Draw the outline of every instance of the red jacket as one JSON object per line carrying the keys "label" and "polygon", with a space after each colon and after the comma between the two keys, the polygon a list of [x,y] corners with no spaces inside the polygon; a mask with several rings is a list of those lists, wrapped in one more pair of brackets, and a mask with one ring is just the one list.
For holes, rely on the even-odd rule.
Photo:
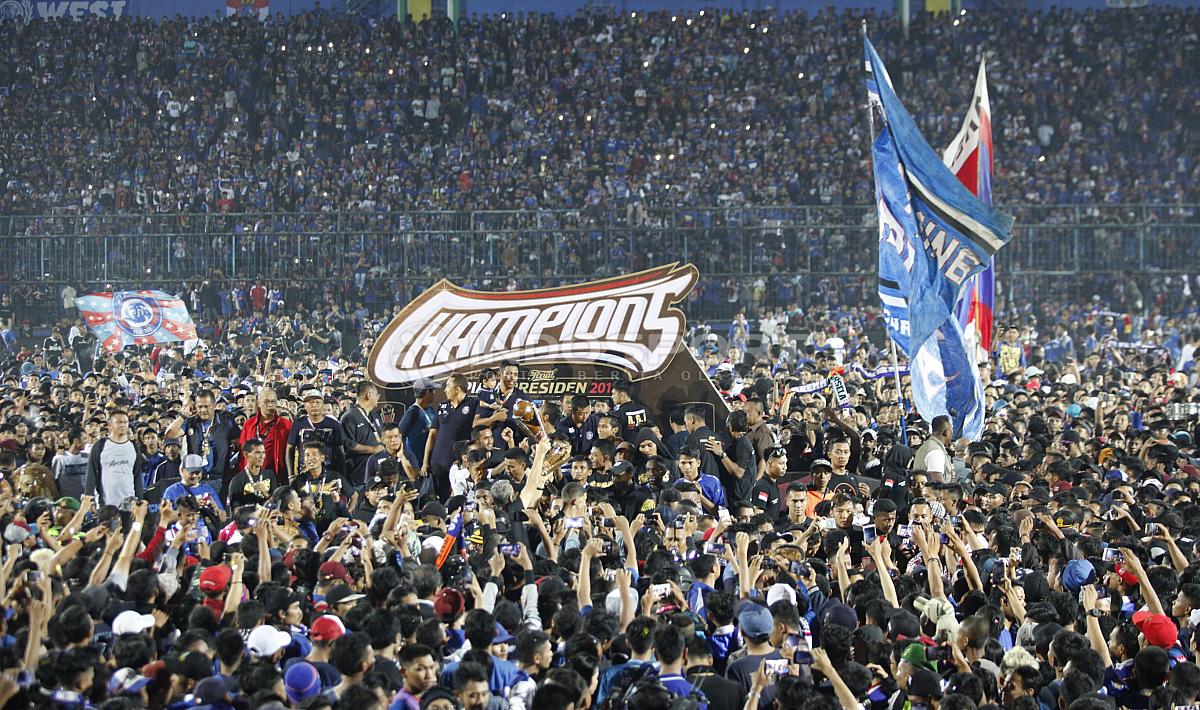
{"label": "red jacket", "polygon": [[[282,483],[287,478],[286,457],[286,450],[292,422],[284,416],[278,416],[269,424],[259,424],[259,415],[255,414],[247,419],[242,429],[239,443],[244,451],[245,442],[256,437],[264,442],[265,450],[265,457],[263,468],[274,472]],[[239,471],[245,469],[245,458],[243,454],[238,467]]]}

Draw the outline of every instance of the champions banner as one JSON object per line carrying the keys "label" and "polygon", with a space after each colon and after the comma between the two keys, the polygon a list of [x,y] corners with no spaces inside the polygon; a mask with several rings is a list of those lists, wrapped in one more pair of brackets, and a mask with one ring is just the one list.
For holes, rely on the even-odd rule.
{"label": "champions banner", "polygon": [[[992,176],[994,159],[989,97],[987,90],[985,61],[981,60],[971,104],[959,133],[943,153],[943,161],[965,186],[985,204],[992,205]],[[995,269],[994,259],[989,259],[984,270],[969,279],[956,308],[956,317],[963,330],[969,352],[977,353],[977,363],[986,360],[992,348],[994,333]]]}
{"label": "champions banner", "polygon": [[[712,426],[722,429],[729,408],[683,341],[687,332],[685,315],[674,305],[684,301],[698,279],[698,271],[690,264],[671,264],[633,274],[568,286],[517,292],[487,292],[465,289],[446,280],[439,281],[407,305],[381,333],[368,359],[368,376],[387,390],[404,390],[417,379],[441,380],[455,373],[468,375],[512,361],[520,368],[519,389],[533,401],[558,400],[569,394],[608,399],[617,380],[637,382],[634,398],[661,403],[666,412],[679,405],[701,404],[712,412]],[[388,392],[390,400],[405,402],[408,395]]]}
{"label": "champions banner", "polygon": [[885,125],[872,146],[880,229],[879,291],[890,336],[909,357],[915,405],[926,421],[944,413],[953,416],[956,436],[978,437],[982,430],[984,399],[977,371],[952,312],[967,280],[984,269],[991,256],[1009,240],[1013,219],[981,202],[956,178],[922,138],[912,119],[897,97],[885,68],[870,42],[864,37],[868,90],[873,109],[879,109]]}
{"label": "champions banner", "polygon": [[193,340],[198,339],[196,328],[182,300],[161,291],[144,290],[140,291],[105,292],[87,295],[76,299],[75,304],[86,324],[106,350],[116,353],[127,346]]}

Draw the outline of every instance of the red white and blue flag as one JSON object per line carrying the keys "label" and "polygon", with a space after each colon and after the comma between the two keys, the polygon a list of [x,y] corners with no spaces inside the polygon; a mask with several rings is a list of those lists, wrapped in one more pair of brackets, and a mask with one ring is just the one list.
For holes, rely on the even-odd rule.
{"label": "red white and blue flag", "polygon": [[164,292],[149,290],[106,292],[87,295],[76,299],[76,306],[87,325],[105,349],[111,352],[118,352],[127,346],[193,340],[198,339],[196,328],[182,300]]}
{"label": "red white and blue flag", "polygon": [[435,564],[438,569],[442,568],[453,552],[457,552],[459,548],[463,530],[463,517],[460,511],[456,516],[453,522],[449,527],[443,540],[443,544],[436,558]]}
{"label": "red white and blue flag", "polygon": [[[943,153],[943,161],[965,186],[985,204],[992,204],[993,145],[990,107],[985,74],[985,62],[981,60],[971,105],[959,133]],[[986,360],[991,351],[994,334],[993,314],[995,294],[995,270],[994,259],[989,258],[987,268],[969,279],[956,306],[956,318],[962,327],[967,345],[975,351],[977,362]]]}
{"label": "red white and blue flag", "polygon": [[255,17],[260,20],[266,20],[269,14],[269,0],[227,0],[226,11],[226,16],[243,15]]}

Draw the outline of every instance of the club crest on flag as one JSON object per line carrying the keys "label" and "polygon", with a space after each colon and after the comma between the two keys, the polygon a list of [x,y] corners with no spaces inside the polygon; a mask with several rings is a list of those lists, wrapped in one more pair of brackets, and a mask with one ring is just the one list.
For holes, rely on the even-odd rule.
{"label": "club crest on flag", "polygon": [[114,295],[113,302],[113,310],[116,316],[116,323],[119,328],[135,338],[148,337],[162,326],[162,312],[156,300],[136,292],[121,292]]}
{"label": "club crest on flag", "polygon": [[180,341],[194,341],[198,338],[196,328],[182,300],[166,293],[150,290],[90,294],[76,299],[76,305],[86,324],[104,348],[110,352],[117,352],[128,346]]}

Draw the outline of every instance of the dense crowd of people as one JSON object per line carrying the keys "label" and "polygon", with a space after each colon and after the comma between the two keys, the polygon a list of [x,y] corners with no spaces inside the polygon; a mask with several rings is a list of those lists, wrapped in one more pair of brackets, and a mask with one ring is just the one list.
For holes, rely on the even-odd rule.
{"label": "dense crowd of people", "polygon": [[[271,17],[267,23],[238,19],[113,20],[8,22],[0,32],[0,214],[48,214],[60,207],[97,215],[126,212],[365,211],[573,208],[585,226],[612,210],[625,225],[658,219],[654,208],[665,205],[867,204],[872,196],[861,70],[860,14],[824,10],[813,15],[714,11],[495,17],[403,23],[317,13]],[[988,57],[997,152],[996,202],[1078,204],[1197,201],[1196,110],[1200,88],[1189,68],[1199,63],[1195,8],[1151,7],[1130,11],[974,12],[958,18],[918,14],[905,41],[895,16],[866,17],[903,98],[933,146],[944,146],[959,128],[980,56]]]}
{"label": "dense crowd of people", "polygon": [[[617,382],[609,399],[575,395],[532,402],[520,363],[410,385],[414,402],[385,401],[362,367],[374,337],[301,308],[276,310],[251,298],[245,313],[218,321],[198,315],[204,342],[104,352],[77,321],[41,342],[6,333],[5,375],[0,383],[0,523],[6,543],[0,585],[8,610],[0,652],[0,699],[5,707],[470,709],[657,708],[1091,709],[1186,707],[1200,696],[1200,567],[1194,562],[1200,525],[1195,358],[1200,332],[1196,316],[1130,316],[1083,305],[1047,310],[1005,323],[984,374],[989,415],[981,441],[956,440],[946,417],[923,423],[877,368],[888,356],[865,335],[867,310],[823,321],[761,313],[720,327],[696,322],[687,337],[727,407],[665,409],[634,382]],[[843,407],[814,381],[841,371],[851,399]]]}
{"label": "dense crowd of people", "polygon": [[[870,201],[857,16],[697,13],[493,18],[407,24],[314,14],[268,20],[97,20],[0,24],[0,213],[30,238],[80,226],[73,239],[125,228],[181,236],[160,254],[105,239],[104,273],[123,283],[145,272],[187,303],[201,340],[104,352],[74,309],[73,297],[109,286],[100,277],[61,286],[62,254],[6,241],[0,312],[0,708],[472,710],[726,710],[858,708],[865,710],[1142,710],[1194,706],[1200,699],[1200,469],[1199,320],[1188,276],[1099,272],[1074,282],[1002,280],[997,341],[982,370],[988,414],[980,441],[957,440],[948,417],[924,421],[913,411],[907,378],[892,375],[872,278],[805,275],[804,258],[852,272],[857,252],[825,238],[850,211],[821,212],[825,228],[770,237],[802,248],[738,250],[743,205],[857,205]],[[1082,205],[1196,200],[1197,14],[1192,9],[1140,8],[1133,23],[1112,12],[983,13],[915,20],[907,43],[890,17],[869,19],[902,96],[934,146],[958,129],[979,54],[987,53],[998,144],[997,201]],[[367,379],[365,361],[389,317],[431,283],[446,255],[487,266],[455,281],[484,291],[540,287],[569,274],[648,266],[678,258],[683,240],[704,233],[701,273],[755,272],[755,279],[707,276],[690,296],[688,341],[725,407],[666,406],[638,382],[615,381],[608,397],[532,398],[521,362],[406,384],[400,396]],[[410,211],[514,209],[470,228],[499,235],[485,262],[448,236],[460,215]],[[636,262],[597,227],[615,223],[662,238]],[[314,234],[361,229],[358,251],[305,251]],[[575,262],[551,263],[537,229],[563,229]],[[227,279],[209,253],[230,254],[255,278]],[[379,212],[243,219],[239,211]],[[215,231],[230,236],[201,250],[188,237]],[[850,399],[839,403],[826,377],[842,376]],[[190,218],[161,212],[210,212],[202,228]]]}

